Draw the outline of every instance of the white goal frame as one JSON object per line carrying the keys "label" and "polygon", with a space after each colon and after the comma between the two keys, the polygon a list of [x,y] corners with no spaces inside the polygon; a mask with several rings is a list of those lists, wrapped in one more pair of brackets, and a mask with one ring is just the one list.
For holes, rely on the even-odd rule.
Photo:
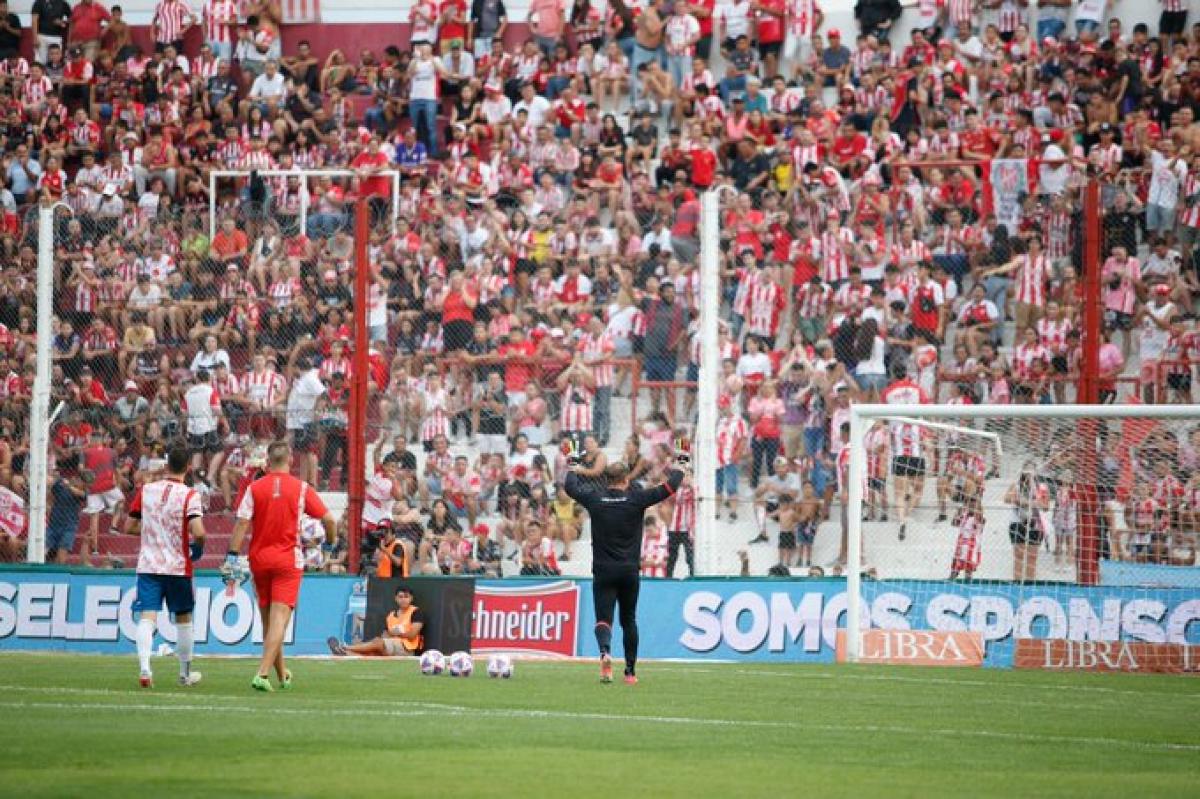
{"label": "white goal frame", "polygon": [[[846,662],[859,661],[862,649],[862,602],[861,591],[862,573],[864,488],[867,474],[866,466],[865,435],[875,420],[902,421],[942,429],[968,431],[952,423],[969,419],[1094,419],[1101,420],[1124,419],[1200,419],[1200,405],[931,405],[854,404],[850,406],[848,445],[850,450],[847,480]],[[991,437],[986,431],[970,430],[972,434]]]}
{"label": "white goal frame", "polygon": [[[228,169],[210,171],[208,178],[208,233],[210,240],[215,236],[217,224],[217,180],[248,179],[253,171],[265,178],[278,177],[298,177],[304,180],[304,189],[300,196],[300,230],[302,234],[307,235],[307,223],[311,198],[309,192],[308,179],[317,177],[350,178],[357,176],[359,172],[350,169],[284,170],[273,169],[263,170]],[[401,172],[395,169],[381,170],[378,174],[391,180],[391,231],[395,233],[400,215],[400,194]]]}

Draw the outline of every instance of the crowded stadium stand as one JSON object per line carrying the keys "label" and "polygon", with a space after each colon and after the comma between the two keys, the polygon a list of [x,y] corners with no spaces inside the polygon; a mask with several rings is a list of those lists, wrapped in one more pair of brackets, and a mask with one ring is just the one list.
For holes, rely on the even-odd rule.
{"label": "crowded stadium stand", "polygon": [[[710,570],[722,573],[839,573],[845,567],[843,423],[853,402],[1075,403],[1081,376],[1092,379],[1104,403],[1191,403],[1195,361],[1200,209],[1200,25],[1190,25],[1186,2],[859,1],[622,2],[420,0],[392,8],[311,0],[163,0],[117,8],[92,0],[40,0],[0,10],[0,211],[0,558],[23,561],[40,206],[54,206],[50,559],[105,568],[129,566],[138,542],[119,533],[126,498],[163,465],[166,446],[185,439],[209,510],[208,568],[225,553],[240,485],[276,436],[294,441],[295,471],[344,508],[352,437],[367,441],[361,560],[369,571],[382,536],[397,535],[422,574],[589,574],[590,555],[582,512],[561,490],[564,436],[576,440],[590,469],[623,459],[639,481],[658,481],[696,432],[702,195],[720,189],[720,390],[717,402],[718,527]],[[881,427],[872,445],[879,484],[869,529],[905,576],[946,577],[920,554],[938,546],[972,479],[992,513],[984,545],[987,576],[1008,578],[1009,516],[1029,500],[1003,482],[1062,441],[1030,428],[994,462],[957,460],[928,434]],[[1111,489],[1105,517],[1106,558],[1193,564],[1200,511],[1200,431],[1180,425],[1108,472],[1144,475],[1151,492]],[[695,487],[690,484],[651,521],[643,568],[647,576],[684,577],[692,569]],[[885,515],[905,458],[928,460],[929,481],[907,517]],[[1103,340],[1089,359],[1081,346],[1088,273],[1099,276]],[[322,552],[318,528],[304,553],[310,569],[343,572],[353,560],[345,520],[338,546]],[[357,348],[370,370],[367,416],[353,431],[347,404]],[[1074,558],[1059,549],[1028,578],[1074,580]],[[1098,184],[1100,241],[1086,241],[1084,190]],[[366,339],[354,335],[355,303],[366,304]],[[1039,507],[1049,518],[1068,497],[1052,492]],[[359,198],[366,198],[366,241],[355,224]],[[368,269],[366,297],[353,290],[359,268]]]}

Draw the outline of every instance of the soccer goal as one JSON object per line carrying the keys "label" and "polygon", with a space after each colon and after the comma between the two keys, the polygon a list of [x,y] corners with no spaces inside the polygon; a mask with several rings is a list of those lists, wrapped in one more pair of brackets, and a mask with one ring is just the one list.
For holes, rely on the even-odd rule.
{"label": "soccer goal", "polygon": [[1169,671],[1200,669],[1200,571],[1196,552],[1200,527],[1200,406],[1073,406],[867,405],[851,407],[845,526],[847,567],[846,632],[842,653],[845,661],[936,662],[941,654],[983,665]]}

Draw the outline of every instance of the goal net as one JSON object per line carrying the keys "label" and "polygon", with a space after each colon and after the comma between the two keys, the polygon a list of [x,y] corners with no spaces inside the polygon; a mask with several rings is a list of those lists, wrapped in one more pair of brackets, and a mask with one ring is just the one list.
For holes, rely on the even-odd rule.
{"label": "goal net", "polygon": [[993,666],[1179,671],[1200,669],[1200,603],[1200,570],[1197,566],[1197,541],[1200,530],[1200,406],[914,406],[858,405],[851,410],[845,498],[846,562],[862,566],[848,569],[846,629],[862,633],[843,638],[845,660],[897,662],[967,662]]}

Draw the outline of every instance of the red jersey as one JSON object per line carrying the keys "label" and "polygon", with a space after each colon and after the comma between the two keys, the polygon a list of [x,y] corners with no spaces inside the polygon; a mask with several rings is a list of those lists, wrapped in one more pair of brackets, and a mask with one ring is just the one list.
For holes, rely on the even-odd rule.
{"label": "red jersey", "polygon": [[82,453],[82,467],[94,475],[92,483],[88,487],[88,492],[92,494],[100,494],[115,488],[115,477],[116,455],[114,450],[108,447],[100,445],[86,448]]}
{"label": "red jersey", "polygon": [[300,543],[300,534],[304,516],[320,519],[327,515],[327,508],[314,488],[292,475],[280,472],[270,472],[252,483],[246,491],[237,509],[237,517],[251,522],[252,536],[249,551],[251,571],[293,568],[301,572],[304,567],[304,558]]}

